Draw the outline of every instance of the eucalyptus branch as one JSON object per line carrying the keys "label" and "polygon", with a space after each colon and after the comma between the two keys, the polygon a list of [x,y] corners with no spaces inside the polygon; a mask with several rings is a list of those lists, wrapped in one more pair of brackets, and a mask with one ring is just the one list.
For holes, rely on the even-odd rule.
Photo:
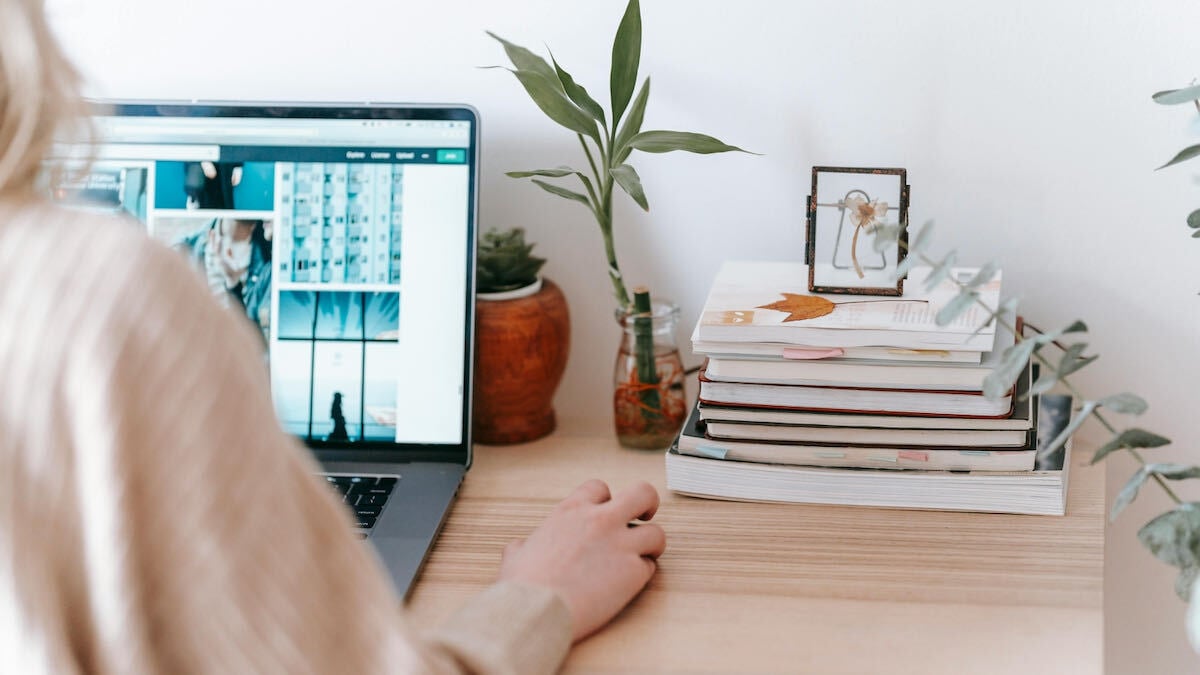
{"label": "eucalyptus branch", "polygon": [[[1003,319],[997,308],[990,307],[977,294],[973,300],[1000,324],[1013,332],[1015,339],[1019,342],[1025,339],[1015,327]],[[1151,473],[1150,477],[1160,486],[1168,497],[1177,505],[1182,505],[1183,501],[1158,473]],[[1077,400],[1087,400],[1086,396],[1069,380],[1067,375],[1060,375],[1055,379],[1075,396]],[[1090,413],[1107,431],[1115,437],[1120,433],[1101,413],[1098,408],[1093,408]],[[920,251],[911,251],[903,241],[897,241],[898,245],[905,250],[906,255],[915,255],[924,263],[933,267],[940,264]],[[1143,468],[1150,466],[1135,448],[1127,447],[1124,448]],[[1054,365],[1036,349],[1030,355],[1047,368],[1054,369]],[[950,275],[946,277],[957,287],[960,293],[972,291],[967,284]],[[1065,352],[1067,347],[1056,340],[1052,340],[1054,345]],[[1040,334],[1046,334],[1035,326],[1034,330]]]}

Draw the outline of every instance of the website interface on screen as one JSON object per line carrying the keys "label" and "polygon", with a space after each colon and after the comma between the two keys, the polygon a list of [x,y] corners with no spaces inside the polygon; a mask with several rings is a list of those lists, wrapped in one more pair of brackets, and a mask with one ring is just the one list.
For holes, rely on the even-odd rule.
{"label": "website interface on screen", "polygon": [[269,365],[275,408],[283,428],[305,440],[336,442],[461,443],[462,431],[472,130],[469,121],[140,117],[99,117],[98,144],[90,148],[94,161],[85,175],[75,175],[51,190],[56,200],[73,207],[133,215],[154,237],[183,256],[221,304],[242,315],[260,332]]}

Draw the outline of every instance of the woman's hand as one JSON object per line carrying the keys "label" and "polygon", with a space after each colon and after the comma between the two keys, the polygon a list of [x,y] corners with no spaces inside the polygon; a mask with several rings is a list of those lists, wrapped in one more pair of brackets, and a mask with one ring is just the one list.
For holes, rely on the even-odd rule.
{"label": "woman's hand", "polygon": [[580,640],[605,625],[643,588],[656,571],[656,559],[664,552],[666,543],[664,530],[656,524],[630,524],[632,520],[650,521],[659,506],[659,496],[651,485],[643,481],[612,495],[607,485],[599,480],[591,480],[582,484],[557,506],[542,524],[526,540],[514,542],[504,550],[499,578],[549,587],[560,595],[570,611],[575,641]]}

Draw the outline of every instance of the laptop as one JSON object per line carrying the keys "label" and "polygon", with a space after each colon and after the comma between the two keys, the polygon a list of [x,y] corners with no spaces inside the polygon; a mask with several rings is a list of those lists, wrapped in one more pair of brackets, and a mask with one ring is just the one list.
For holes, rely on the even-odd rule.
{"label": "laptop", "polygon": [[97,103],[94,144],[65,148],[62,157],[85,151],[94,160],[88,172],[52,189],[55,199],[74,207],[124,214],[189,262],[219,302],[246,319],[260,333],[279,424],[310,447],[326,472],[325,481],[355,517],[357,535],[375,546],[399,590],[407,596],[471,462],[470,403],[474,315],[474,270],[479,131],[477,111],[463,105],[310,104],[122,101]]}

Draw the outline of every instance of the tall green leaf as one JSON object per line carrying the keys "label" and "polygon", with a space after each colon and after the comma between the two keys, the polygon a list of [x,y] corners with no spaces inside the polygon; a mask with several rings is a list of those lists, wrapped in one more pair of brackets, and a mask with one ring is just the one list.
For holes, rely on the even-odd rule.
{"label": "tall green leaf", "polygon": [[1195,85],[1184,88],[1157,92],[1151,96],[1155,102],[1166,105],[1170,105],[1181,104],[1191,102],[1200,98],[1200,85]]}
{"label": "tall green leaf", "polygon": [[602,127],[607,128],[605,112],[598,102],[594,100],[583,86],[578,84],[570,74],[562,68],[551,52],[551,59],[559,81],[565,93],[571,101],[590,114]]}
{"label": "tall green leaf", "polygon": [[639,0],[630,0],[619,26],[613,43],[610,76],[610,93],[613,116],[612,121],[615,128],[618,124],[632,96],[636,83],[640,60],[642,31]]}
{"label": "tall green leaf", "polygon": [[487,30],[487,35],[501,43],[509,59],[517,70],[531,71],[539,74],[551,81],[556,83],[558,79],[554,69],[541,57],[525,48],[510,42]]}
{"label": "tall green leaf", "polygon": [[558,196],[587,205],[591,208],[591,204],[586,195],[563,188],[537,179],[531,181],[546,191]]}
{"label": "tall green leaf", "polygon": [[713,137],[697,133],[659,130],[638,133],[630,141],[630,145],[635,149],[652,153],[662,153],[680,150],[700,154],[707,154],[732,151],[748,152],[738,147],[729,145]]}
{"label": "tall green leaf", "polygon": [[1166,163],[1158,168],[1159,169],[1174,165],[1193,158],[1200,155],[1200,144],[1196,144],[1188,147],[1178,153],[1176,156]]}
{"label": "tall green leaf", "polygon": [[1169,439],[1139,428],[1131,428],[1123,431],[1098,449],[1097,449],[1090,463],[1094,464],[1102,460],[1111,453],[1121,449],[1130,448],[1151,448],[1164,446],[1170,443]]}
{"label": "tall green leaf", "polygon": [[527,70],[512,71],[538,107],[554,121],[572,131],[586,135],[599,142],[599,136],[595,120],[569,100],[563,91],[556,75],[553,80],[536,72]]}
{"label": "tall green leaf", "polygon": [[649,210],[648,202],[643,190],[641,183],[640,178],[632,166],[627,164],[623,164],[611,169],[610,173],[623,190],[628,193],[641,208],[645,211]]}
{"label": "tall green leaf", "polygon": [[629,109],[629,114],[620,128],[615,138],[611,152],[612,161],[614,165],[623,163],[628,157],[632,150],[628,142],[640,132],[648,99],[650,88],[650,78],[647,77]]}

